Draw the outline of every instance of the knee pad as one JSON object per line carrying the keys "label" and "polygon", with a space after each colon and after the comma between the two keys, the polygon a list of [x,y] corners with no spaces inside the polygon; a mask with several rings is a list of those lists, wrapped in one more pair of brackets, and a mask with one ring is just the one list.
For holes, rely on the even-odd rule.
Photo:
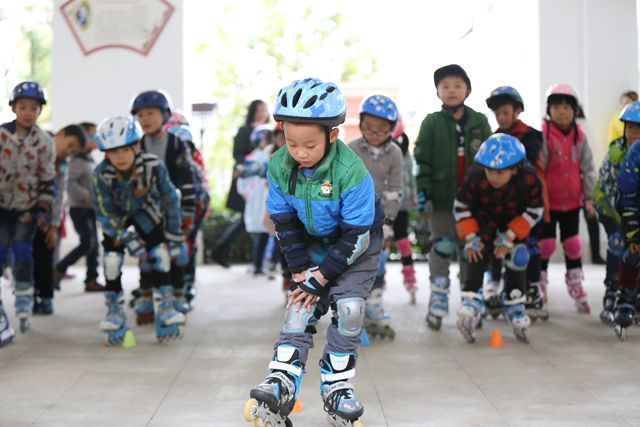
{"label": "knee pad", "polygon": [[525,244],[519,243],[521,244],[517,244],[510,250],[505,263],[506,267],[514,271],[526,271],[530,256],[529,250]]}
{"label": "knee pad", "polygon": [[12,246],[14,255],[14,262],[28,262],[32,261],[32,242],[14,242]]}
{"label": "knee pad", "polygon": [[540,240],[539,244],[541,257],[546,260],[550,258],[554,252],[556,248],[556,242],[555,238],[544,238]]}
{"label": "knee pad", "polygon": [[395,242],[399,253],[400,253],[401,257],[409,257],[412,255],[412,251],[410,242],[408,238],[402,238],[404,239],[400,239]]}
{"label": "knee pad", "polygon": [[302,308],[297,310],[295,304],[292,304],[286,311],[284,324],[282,330],[283,333],[298,333],[313,332],[313,331],[308,330],[309,319],[314,315],[316,306],[314,304],[312,312]]}
{"label": "knee pad", "polygon": [[613,256],[617,257],[621,257],[623,254],[625,249],[625,245],[624,234],[621,232],[613,232],[608,237],[608,250]]}
{"label": "knee pad", "polygon": [[456,245],[454,240],[447,236],[445,236],[438,239],[434,242],[434,249],[435,253],[444,258],[448,259],[452,257],[455,253],[456,249]]}
{"label": "knee pad", "polygon": [[579,235],[575,235],[566,239],[562,243],[564,251],[567,257],[572,260],[579,259],[582,254],[582,243]]}
{"label": "knee pad", "polygon": [[344,298],[337,301],[337,314],[338,320],[337,325],[338,331],[341,335],[352,338],[360,335],[363,320],[364,316],[365,302],[364,298],[356,297],[351,298]]}
{"label": "knee pad", "polygon": [[157,272],[166,273],[170,271],[171,263],[171,258],[166,244],[162,243],[155,246],[149,251],[148,262],[152,270]]}
{"label": "knee pad", "polygon": [[121,252],[106,251],[103,256],[104,270],[104,275],[107,280],[116,280],[120,275],[123,262],[124,256]]}

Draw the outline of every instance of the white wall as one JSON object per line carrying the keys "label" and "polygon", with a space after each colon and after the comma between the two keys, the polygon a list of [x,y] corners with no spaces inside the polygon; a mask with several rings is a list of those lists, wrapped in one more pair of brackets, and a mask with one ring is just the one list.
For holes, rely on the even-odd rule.
{"label": "white wall", "polygon": [[169,92],[176,108],[182,108],[184,87],[183,56],[183,9],[182,0],[170,0],[175,9],[167,24],[147,56],[127,49],[115,48],[100,50],[84,56],[60,10],[63,0],[54,0],[52,67],[52,83],[51,87],[52,107],[52,125],[54,130],[73,122],[88,121],[99,122],[108,115],[127,114],[130,100],[137,93],[146,90],[162,88]]}

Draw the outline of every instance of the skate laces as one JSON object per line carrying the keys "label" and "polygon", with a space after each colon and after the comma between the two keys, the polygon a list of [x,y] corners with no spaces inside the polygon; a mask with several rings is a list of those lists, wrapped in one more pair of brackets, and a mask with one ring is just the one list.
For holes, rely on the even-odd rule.
{"label": "skate laces", "polygon": [[329,385],[325,384],[326,388],[323,392],[325,397],[324,402],[324,410],[330,415],[334,415],[339,407],[340,404],[343,399],[351,399],[354,397],[353,384],[343,381],[337,382]]}

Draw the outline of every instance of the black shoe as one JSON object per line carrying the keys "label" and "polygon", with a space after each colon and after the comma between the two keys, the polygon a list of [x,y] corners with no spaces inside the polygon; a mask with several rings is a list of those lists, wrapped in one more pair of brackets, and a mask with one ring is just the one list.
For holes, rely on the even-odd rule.
{"label": "black shoe", "polygon": [[228,260],[228,257],[224,255],[220,252],[216,250],[217,251],[214,251],[211,257],[212,260],[221,266],[225,268],[230,268],[230,264]]}
{"label": "black shoe", "polygon": [[597,265],[605,265],[606,263],[606,262],[603,258],[598,255],[599,256],[593,257],[592,262],[592,264]]}

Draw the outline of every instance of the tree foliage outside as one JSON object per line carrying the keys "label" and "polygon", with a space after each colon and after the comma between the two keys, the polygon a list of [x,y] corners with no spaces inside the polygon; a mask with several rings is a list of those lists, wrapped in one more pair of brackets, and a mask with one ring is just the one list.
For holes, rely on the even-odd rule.
{"label": "tree foliage outside", "polygon": [[278,89],[295,78],[306,77],[316,77],[340,83],[346,83],[360,78],[364,79],[376,72],[377,55],[364,47],[357,37],[344,25],[342,16],[339,12],[344,1],[337,0],[314,4],[284,0],[267,0],[251,5],[251,14],[247,13],[247,3],[225,0],[219,8],[209,34],[202,37],[194,52],[198,64],[209,64],[207,73],[211,86],[211,95],[218,105],[217,127],[208,135],[210,140],[205,142],[205,154],[209,168],[214,197],[214,207],[218,208],[224,205],[230,182],[233,163],[232,152],[233,137],[244,120],[248,103],[255,98],[264,99],[271,108]]}
{"label": "tree foliage outside", "polygon": [[[26,80],[34,80],[49,89],[51,81],[51,53],[53,36],[51,26],[53,11],[53,2],[44,0],[30,0],[26,1],[3,3],[0,7],[0,39],[2,39],[2,54],[0,54],[0,89],[7,99],[16,83]],[[0,117],[4,120],[11,119],[11,109],[5,102],[1,102],[0,107]],[[50,109],[45,107],[38,122],[46,124],[50,119]]]}

